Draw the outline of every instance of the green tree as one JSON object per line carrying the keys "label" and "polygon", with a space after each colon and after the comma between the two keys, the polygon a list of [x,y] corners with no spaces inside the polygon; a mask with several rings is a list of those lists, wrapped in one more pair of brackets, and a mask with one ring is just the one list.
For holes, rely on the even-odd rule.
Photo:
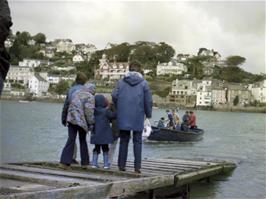
{"label": "green tree", "polygon": [[34,36],[33,37],[33,41],[34,39],[37,44],[45,43],[46,42],[46,38],[45,34],[41,33],[39,33]]}
{"label": "green tree", "polygon": [[204,64],[203,66],[202,62],[209,58],[206,56],[194,56],[196,57],[188,58],[184,63],[188,68],[188,73],[192,75],[192,78],[202,79],[203,77],[203,72]]}
{"label": "green tree", "polygon": [[226,58],[226,64],[229,66],[233,66],[235,67],[240,65],[244,63],[246,59],[243,57],[236,55],[232,56],[230,56]]}
{"label": "green tree", "polygon": [[128,60],[129,55],[131,50],[131,47],[129,43],[123,42],[125,43],[122,43],[118,45],[113,45],[112,48],[109,49],[105,52],[110,59],[110,61],[113,61],[114,58],[116,58],[116,61],[121,62],[127,62]]}
{"label": "green tree", "polygon": [[9,52],[11,59],[11,64],[17,65],[19,61],[23,60],[24,58],[43,59],[44,57],[39,51],[41,46],[37,45],[32,46],[28,45],[28,41],[31,39],[31,35],[27,32],[21,32],[23,33],[17,32],[15,36],[15,39],[13,44],[9,50]]}
{"label": "green tree", "polygon": [[55,90],[55,92],[60,95],[65,94],[66,94],[68,89],[69,89],[69,85],[67,81],[63,80],[62,80],[56,85]]}
{"label": "green tree", "polygon": [[161,62],[169,62],[172,57],[174,56],[175,52],[175,51],[172,46],[169,45],[163,42],[160,42],[158,46],[157,44],[155,48],[154,47],[154,52],[157,57],[157,60]]}
{"label": "green tree", "polygon": [[239,96],[238,95],[234,98],[233,103],[234,106],[238,105],[239,101]]}
{"label": "green tree", "polygon": [[89,78],[93,78],[94,76],[94,67],[90,65],[88,61],[83,61],[85,62],[76,63],[75,65],[77,69],[77,71],[84,72],[87,76]]}
{"label": "green tree", "polygon": [[19,33],[21,32],[17,32],[16,37],[16,38],[21,45],[23,45],[27,46],[28,44],[28,42],[31,38],[31,36],[29,32],[23,31],[25,32]]}

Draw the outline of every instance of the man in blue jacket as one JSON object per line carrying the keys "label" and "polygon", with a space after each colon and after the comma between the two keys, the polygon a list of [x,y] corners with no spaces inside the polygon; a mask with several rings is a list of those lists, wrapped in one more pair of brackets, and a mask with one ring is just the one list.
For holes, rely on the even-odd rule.
{"label": "man in blue jacket", "polygon": [[120,131],[120,142],[118,162],[118,166],[120,171],[125,171],[126,164],[128,151],[128,145],[130,138],[130,132],[133,131],[134,159],[135,157],[134,164],[135,172],[140,173],[141,163],[142,139],[142,132],[144,128],[144,122],[145,116],[150,119],[152,115],[152,95],[149,87],[147,82],[141,74],[141,64],[137,61],[132,61],[129,66],[129,71],[123,79],[118,81],[116,88],[112,91],[112,98],[115,105],[117,109],[117,126]]}

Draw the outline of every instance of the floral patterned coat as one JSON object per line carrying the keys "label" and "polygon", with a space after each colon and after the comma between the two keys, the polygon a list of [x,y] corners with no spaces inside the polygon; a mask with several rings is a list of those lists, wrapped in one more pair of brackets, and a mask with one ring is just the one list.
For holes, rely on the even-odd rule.
{"label": "floral patterned coat", "polygon": [[80,89],[73,93],[73,97],[69,105],[68,109],[67,118],[67,122],[82,127],[86,132],[89,130],[90,126],[94,124],[94,118],[95,98],[94,100],[95,85],[90,83],[86,83],[83,88]]}

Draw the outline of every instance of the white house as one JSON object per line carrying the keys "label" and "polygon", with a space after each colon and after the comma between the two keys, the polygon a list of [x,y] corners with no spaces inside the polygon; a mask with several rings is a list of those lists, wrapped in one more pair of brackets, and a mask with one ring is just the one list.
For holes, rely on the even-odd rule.
{"label": "white house", "polygon": [[76,77],[76,75],[70,75],[68,76],[62,76],[60,80],[71,81],[75,81]]}
{"label": "white house", "polygon": [[128,62],[117,62],[115,61],[112,63],[109,62],[105,54],[103,54],[102,58],[98,61],[100,62],[99,65],[100,65],[99,69],[95,71],[96,80],[97,79],[102,79],[117,80],[123,78],[128,71],[129,66]]}
{"label": "white house", "polygon": [[212,96],[211,94],[212,99],[212,103],[213,105],[226,104],[227,100],[226,102],[226,89],[218,88],[212,88]]}
{"label": "white house", "polygon": [[207,107],[211,106],[212,104],[212,92],[211,88],[212,80],[202,80],[202,82],[197,85],[197,93],[196,102],[196,106]]}
{"label": "white house", "polygon": [[36,41],[32,39],[28,41],[27,44],[31,46],[34,46],[36,43]]}
{"label": "white house", "polygon": [[65,52],[70,54],[71,53],[75,50],[75,46],[72,42],[72,41],[68,39],[66,39],[58,41],[58,43],[56,45],[57,52]]}
{"label": "white house", "polygon": [[250,86],[249,89],[251,92],[254,98],[254,100],[258,100],[257,101],[262,103],[266,103],[266,80],[261,80],[263,81],[257,82],[255,83]]}
{"label": "white house", "polygon": [[55,54],[56,48],[57,47],[51,46],[45,46],[42,50],[38,51],[43,54],[43,56],[50,58],[53,58]]}
{"label": "white house", "polygon": [[217,60],[220,60],[221,59],[221,55],[216,51],[212,50],[214,49],[210,50],[205,48],[203,48],[199,50],[198,55],[199,56],[209,56],[213,57]]}
{"label": "white house", "polygon": [[19,66],[33,68],[40,66],[41,62],[41,60],[33,59],[22,59],[24,60],[19,62]]}
{"label": "white house", "polygon": [[84,54],[91,54],[93,53],[98,49],[94,46],[96,45],[90,44],[85,45],[87,44],[77,44],[75,45],[76,47],[76,52],[78,52]]}
{"label": "white house", "polygon": [[177,62],[177,60],[172,59],[170,62],[166,63],[158,63],[156,73],[158,75],[164,75],[168,74],[177,75],[184,73],[182,72],[187,72],[187,67],[182,63]]}
{"label": "white house", "polygon": [[10,95],[13,96],[19,97],[24,96],[25,96],[25,90],[23,89],[13,89],[10,91]]}
{"label": "white house", "polygon": [[84,61],[83,57],[79,54],[77,54],[73,56],[72,60],[74,63],[83,62]]}
{"label": "white house", "polygon": [[179,80],[177,79],[172,82],[172,89],[171,94],[184,95],[196,95],[197,89],[197,82],[198,84],[200,80]]}
{"label": "white house", "polygon": [[7,81],[14,82],[23,83],[21,84],[27,85],[29,80],[33,75],[34,73],[31,68],[27,67],[19,66],[13,66],[13,64],[10,68],[6,78]]}
{"label": "white house", "polygon": [[73,66],[62,67],[54,66],[53,65],[52,69],[60,71],[67,71],[74,70],[77,68]]}
{"label": "white house", "polygon": [[24,60],[19,62],[19,66],[24,67],[34,68],[40,66],[42,64],[48,65],[48,66],[52,64],[52,62],[46,60],[30,59],[22,59]]}
{"label": "white house", "polygon": [[191,56],[193,55],[185,54],[178,54],[176,57],[176,58],[178,62],[185,61],[189,58],[193,57]]}
{"label": "white house", "polygon": [[46,95],[47,92],[49,87],[49,82],[48,82],[42,77],[38,74],[34,74],[29,81],[29,86],[30,92],[34,94],[35,96],[39,96]]}
{"label": "white house", "polygon": [[5,40],[4,44],[6,48],[8,48],[12,47],[14,40],[12,39],[7,38],[9,39]]}
{"label": "white house", "polygon": [[172,102],[174,102],[179,105],[185,105],[183,106],[190,105],[194,106],[196,102],[197,84],[198,84],[200,80],[179,80],[177,79],[172,82],[172,89],[169,95],[169,100]]}
{"label": "white house", "polygon": [[59,83],[61,78],[59,77],[61,76],[50,75],[47,77],[47,81],[51,84],[58,84]]}
{"label": "white house", "polygon": [[144,75],[151,73],[153,70],[151,69],[144,69],[143,71]]}
{"label": "white house", "polygon": [[11,91],[11,83],[7,81],[8,82],[4,82],[3,91]]}
{"label": "white house", "polygon": [[248,90],[248,86],[244,84],[238,83],[228,83],[227,88],[227,101],[229,104],[233,104],[234,103],[234,99],[238,96],[239,100],[239,105],[242,105],[249,104],[251,100],[251,92],[252,91]]}

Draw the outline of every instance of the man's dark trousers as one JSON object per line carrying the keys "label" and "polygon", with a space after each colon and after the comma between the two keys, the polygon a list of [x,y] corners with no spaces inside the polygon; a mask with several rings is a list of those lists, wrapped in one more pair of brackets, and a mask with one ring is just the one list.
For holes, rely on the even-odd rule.
{"label": "man's dark trousers", "polygon": [[[126,165],[127,158],[128,152],[128,145],[130,138],[130,131],[122,130],[120,130],[120,145],[119,149],[118,166],[121,169],[125,169]],[[141,162],[142,146],[142,132],[137,131],[133,131],[133,140],[134,158],[134,166],[135,170],[140,170],[141,166]]]}
{"label": "man's dark trousers", "polygon": [[62,152],[60,163],[66,164],[69,165],[71,164],[73,158],[75,141],[76,140],[77,132],[79,132],[80,149],[81,161],[81,165],[89,165],[89,159],[88,148],[86,140],[86,131],[82,128],[76,125],[70,124],[69,122],[68,129],[68,139],[66,144]]}

